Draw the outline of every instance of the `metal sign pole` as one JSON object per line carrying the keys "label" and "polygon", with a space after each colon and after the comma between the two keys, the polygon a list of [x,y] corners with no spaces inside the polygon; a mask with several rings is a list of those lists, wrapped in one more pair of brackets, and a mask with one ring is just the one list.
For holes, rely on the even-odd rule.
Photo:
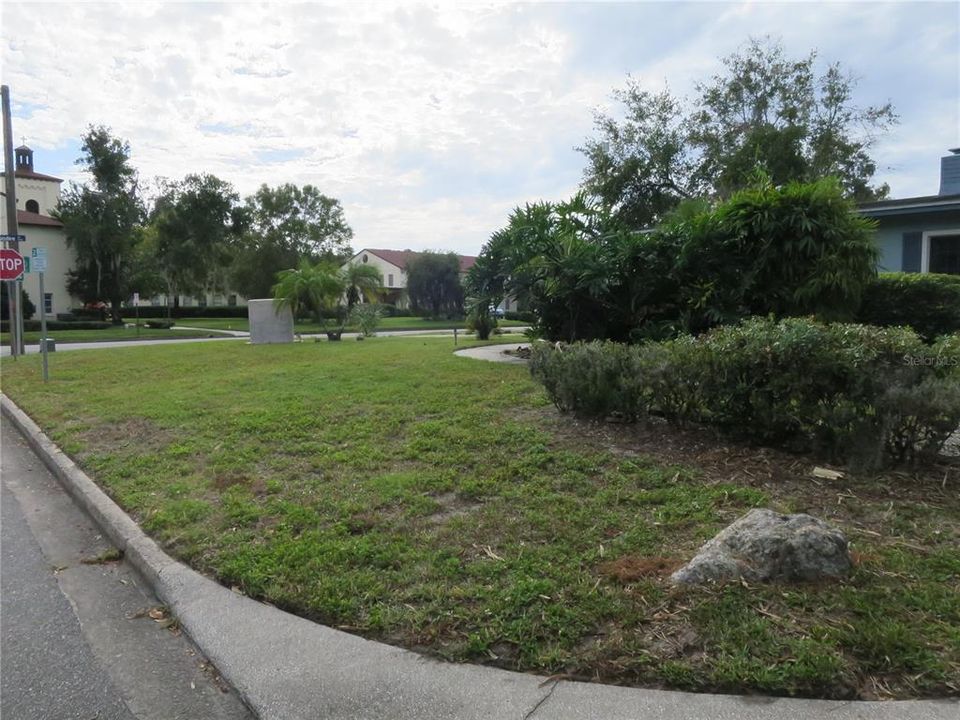
{"label": "metal sign pole", "polygon": [[[16,198],[15,171],[12,132],[10,91],[8,85],[1,85],[0,90],[0,115],[2,113],[4,181],[5,203],[7,218],[6,232],[13,238],[6,246],[19,251]],[[19,282],[11,282],[8,286],[9,317],[11,336],[11,353],[15,358],[23,352],[22,319],[22,297],[20,291],[21,287]]]}
{"label": "metal sign pole", "polygon": [[44,272],[40,271],[38,275],[40,300],[41,338],[42,368],[42,373],[43,381],[47,382],[49,378],[48,363],[47,332],[44,286]]}

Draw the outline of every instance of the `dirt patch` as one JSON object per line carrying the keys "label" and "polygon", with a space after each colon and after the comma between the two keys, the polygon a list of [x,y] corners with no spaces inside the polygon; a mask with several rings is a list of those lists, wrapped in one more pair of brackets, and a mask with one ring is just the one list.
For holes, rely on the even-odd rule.
{"label": "dirt patch", "polygon": [[246,473],[234,470],[222,472],[216,472],[212,481],[213,487],[219,490],[224,490],[230,487],[237,486],[250,486],[253,481]]}
{"label": "dirt patch", "polygon": [[131,417],[112,423],[107,423],[99,419],[92,422],[79,434],[79,439],[84,448],[81,457],[127,449],[134,449],[138,452],[158,452],[176,440],[175,433],[159,426],[150,419],[139,417]]}
{"label": "dirt patch", "polygon": [[[752,487],[767,493],[772,502],[791,512],[805,512],[827,518],[846,518],[855,528],[888,525],[896,518],[895,509],[900,502],[960,509],[960,458],[946,458],[930,466],[858,474],[849,472],[846,468],[829,466],[808,455],[796,454],[728,439],[707,428],[679,428],[655,419],[647,423],[627,424],[594,422],[559,413],[553,407],[523,408],[516,419],[535,424],[554,436],[556,447],[572,444],[654,465],[683,467],[693,472],[699,484],[715,485],[721,483]],[[815,466],[830,467],[843,473],[838,480],[818,479],[811,474]],[[743,508],[729,508],[731,519],[743,514]]]}
{"label": "dirt patch", "polygon": [[683,561],[678,559],[659,557],[644,557],[632,555],[626,555],[607,563],[602,564],[599,568],[601,573],[624,584],[651,577],[658,578],[666,577],[683,565]]}
{"label": "dirt patch", "polygon": [[455,492],[449,492],[433,496],[433,498],[440,506],[438,510],[427,517],[427,522],[437,526],[445,523],[454,518],[468,515],[475,510],[480,507],[480,503],[468,501],[460,497]]}

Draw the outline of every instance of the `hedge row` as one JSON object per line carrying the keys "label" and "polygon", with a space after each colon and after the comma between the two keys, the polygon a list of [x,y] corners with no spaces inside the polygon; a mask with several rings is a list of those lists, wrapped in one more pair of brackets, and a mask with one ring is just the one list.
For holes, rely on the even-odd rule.
{"label": "hedge row", "polygon": [[910,326],[923,338],[930,341],[941,335],[960,332],[960,276],[956,275],[922,273],[882,273],[865,288],[857,320],[863,323],[884,326]]}
{"label": "hedge row", "polygon": [[546,344],[535,346],[530,368],[560,410],[598,418],[614,416],[630,422],[654,414],[676,423],[696,422],[713,426],[727,434],[763,444],[816,453],[829,460],[845,461],[862,469],[932,459],[960,424],[960,335],[948,336],[933,344],[925,344],[911,329],[823,323],[796,318],[779,321],[751,319],[738,326],[722,327],[698,337],[687,336],[671,341],[630,346],[605,341],[558,347]]}
{"label": "hedge row", "polygon": [[[108,329],[114,327],[110,322],[98,321],[76,321],[66,322],[54,320],[47,320],[47,329],[50,331],[69,330],[99,330]],[[41,322],[38,320],[24,320],[24,330],[28,332],[41,330]],[[9,322],[5,320],[0,323],[0,332],[9,332]]]}
{"label": "hedge row", "polygon": [[[247,318],[248,310],[246,306],[180,306],[175,308],[169,308],[169,317],[174,318],[190,317],[195,318]],[[139,311],[139,318],[168,318],[168,308],[164,306],[140,306]],[[134,317],[137,312],[136,308],[124,306],[123,313],[125,317]]]}

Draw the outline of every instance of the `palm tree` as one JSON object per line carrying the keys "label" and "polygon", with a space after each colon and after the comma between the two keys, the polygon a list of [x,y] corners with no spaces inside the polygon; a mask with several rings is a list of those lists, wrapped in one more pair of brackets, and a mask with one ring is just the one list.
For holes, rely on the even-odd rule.
{"label": "palm tree", "polygon": [[324,325],[322,310],[337,305],[345,290],[344,279],[336,266],[327,262],[321,262],[314,265],[307,259],[302,259],[298,268],[281,271],[277,276],[278,281],[273,288],[274,300],[277,307],[289,307],[295,319],[302,310],[312,311],[318,323]]}
{"label": "palm tree", "polygon": [[368,302],[375,300],[383,285],[383,274],[372,265],[354,264],[348,264],[341,271],[342,280],[346,288],[347,307],[348,311],[363,298]]}

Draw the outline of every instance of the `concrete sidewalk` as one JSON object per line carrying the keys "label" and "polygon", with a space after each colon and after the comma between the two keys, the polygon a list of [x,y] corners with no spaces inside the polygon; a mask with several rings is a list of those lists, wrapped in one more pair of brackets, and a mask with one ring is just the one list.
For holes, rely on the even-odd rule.
{"label": "concrete sidewalk", "polygon": [[492,718],[529,718],[620,720],[807,720],[820,717],[835,720],[956,720],[960,715],[959,701],[843,702],[779,698],[724,696],[626,688],[559,680],[483,667],[449,664],[324,627],[234,593],[170,558],[6,397],[1,398],[4,416],[13,421],[72,496],[96,521],[166,602],[187,632],[256,713],[265,720],[376,718],[407,720],[431,718],[485,719]]}

